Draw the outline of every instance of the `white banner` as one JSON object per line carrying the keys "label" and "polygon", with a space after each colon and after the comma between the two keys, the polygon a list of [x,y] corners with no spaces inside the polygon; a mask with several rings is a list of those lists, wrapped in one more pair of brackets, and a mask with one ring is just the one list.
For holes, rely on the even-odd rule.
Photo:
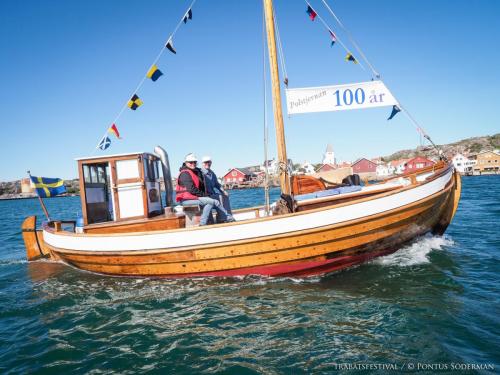
{"label": "white banner", "polygon": [[314,112],[334,111],[356,109],[360,109],[384,106],[398,105],[397,101],[390,92],[383,82],[379,81],[364,82],[332,86],[317,87],[311,88],[303,88],[287,89],[286,93],[288,114],[294,114]]}

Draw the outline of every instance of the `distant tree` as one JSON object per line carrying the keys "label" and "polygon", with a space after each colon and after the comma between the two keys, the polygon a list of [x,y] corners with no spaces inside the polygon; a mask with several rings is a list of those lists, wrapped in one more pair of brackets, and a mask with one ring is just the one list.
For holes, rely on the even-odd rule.
{"label": "distant tree", "polygon": [[478,153],[482,150],[483,146],[479,143],[476,142],[469,146],[469,152],[474,153]]}
{"label": "distant tree", "polygon": [[489,136],[489,141],[491,145],[494,149],[496,149],[500,148],[500,133],[494,135],[490,137]]}

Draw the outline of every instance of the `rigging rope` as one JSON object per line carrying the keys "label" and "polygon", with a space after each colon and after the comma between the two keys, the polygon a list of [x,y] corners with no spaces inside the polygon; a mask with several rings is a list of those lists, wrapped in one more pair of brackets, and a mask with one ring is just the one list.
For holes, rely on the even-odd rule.
{"label": "rigging rope", "polygon": [[375,78],[380,79],[380,74],[375,70],[373,66],[369,61],[358,45],[355,41],[350,32],[343,24],[330,7],[326,1],[327,0],[322,0],[323,3],[335,19],[339,25],[346,34],[348,38],[359,54],[370,68]]}
{"label": "rigging rope", "polygon": [[[333,32],[329,26],[319,14],[315,10],[307,0],[304,0],[305,2],[309,7],[315,11],[316,15],[316,17],[320,20],[323,25],[329,32],[333,33]],[[339,35],[335,34],[336,39],[348,54],[352,54],[351,50],[346,46],[338,36]],[[357,61],[359,66],[365,71],[366,71],[365,67],[360,63],[362,62]]]}
{"label": "rigging rope", "polygon": [[[172,39],[182,24],[185,16],[186,16],[188,11],[193,7],[197,0],[193,0],[183,15],[171,34],[169,36],[151,65],[152,66],[156,64],[159,60],[165,51],[167,43]],[[115,124],[119,119],[127,107],[128,100],[141,88],[145,81],[148,77],[144,74],[141,80],[131,95],[129,95],[127,100],[111,124]],[[108,133],[109,125],[107,130],[99,140],[98,144],[96,145],[91,154],[92,155],[95,153],[104,137],[106,137]]]}
{"label": "rigging rope", "polygon": [[273,18],[276,32],[278,47],[278,53],[280,62],[284,76],[284,82],[286,87],[288,87],[288,76],[287,72],[286,67],[282,45],[279,31],[278,22],[276,15],[274,11],[274,6],[273,9]]}

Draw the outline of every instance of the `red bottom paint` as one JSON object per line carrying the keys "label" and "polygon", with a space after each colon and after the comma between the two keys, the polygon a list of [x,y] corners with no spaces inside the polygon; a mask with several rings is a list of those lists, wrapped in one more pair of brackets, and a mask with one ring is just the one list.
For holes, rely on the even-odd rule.
{"label": "red bottom paint", "polygon": [[331,259],[319,261],[309,261],[261,266],[234,269],[230,270],[205,272],[199,273],[182,274],[168,275],[167,277],[177,278],[210,276],[213,277],[230,277],[251,275],[274,276],[272,277],[283,276],[287,277],[294,276],[305,277],[318,275],[341,270],[359,264],[376,257],[392,253],[396,250],[382,250],[384,251],[371,252],[362,254],[341,256]]}

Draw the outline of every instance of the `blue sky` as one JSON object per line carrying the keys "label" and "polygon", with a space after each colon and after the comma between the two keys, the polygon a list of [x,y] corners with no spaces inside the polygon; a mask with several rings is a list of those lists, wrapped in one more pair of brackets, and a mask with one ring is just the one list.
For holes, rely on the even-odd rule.
{"label": "blue sky", "polygon": [[[97,142],[144,75],[191,1],[130,0],[84,1],[28,1],[3,3],[0,15],[0,73],[2,110],[0,114],[0,181],[19,179],[29,169],[38,176],[73,178],[77,176],[75,158],[90,155]],[[114,141],[106,153],[151,151],[156,144],[162,145],[170,155],[172,167],[176,171],[186,153],[212,154],[215,170],[221,175],[230,167],[258,164],[263,160],[262,7],[260,0],[230,1],[198,0],[193,8],[193,20],[179,29],[174,39],[177,55],[166,52],[157,65],[165,73],[155,84],[148,80],[138,93],[145,103],[135,112],[127,109],[117,124],[124,139]],[[437,143],[446,143],[467,137],[492,134],[500,131],[498,116],[500,77],[500,29],[498,25],[500,2],[491,0],[462,1],[458,0],[380,0],[329,0],[331,5],[400,102],[410,111]],[[295,162],[319,162],[327,144],[331,143],[339,159],[350,161],[360,157],[374,157],[417,146],[421,140],[406,118],[400,114],[390,122],[386,121],[390,108],[299,115],[285,119],[288,154]],[[357,66],[344,61],[345,52],[337,45],[332,48],[321,24],[307,19],[305,2],[296,0],[276,0],[275,5],[291,88],[366,81],[371,77]],[[341,37],[341,32],[319,0],[310,2]],[[270,157],[276,155],[270,112]]]}

